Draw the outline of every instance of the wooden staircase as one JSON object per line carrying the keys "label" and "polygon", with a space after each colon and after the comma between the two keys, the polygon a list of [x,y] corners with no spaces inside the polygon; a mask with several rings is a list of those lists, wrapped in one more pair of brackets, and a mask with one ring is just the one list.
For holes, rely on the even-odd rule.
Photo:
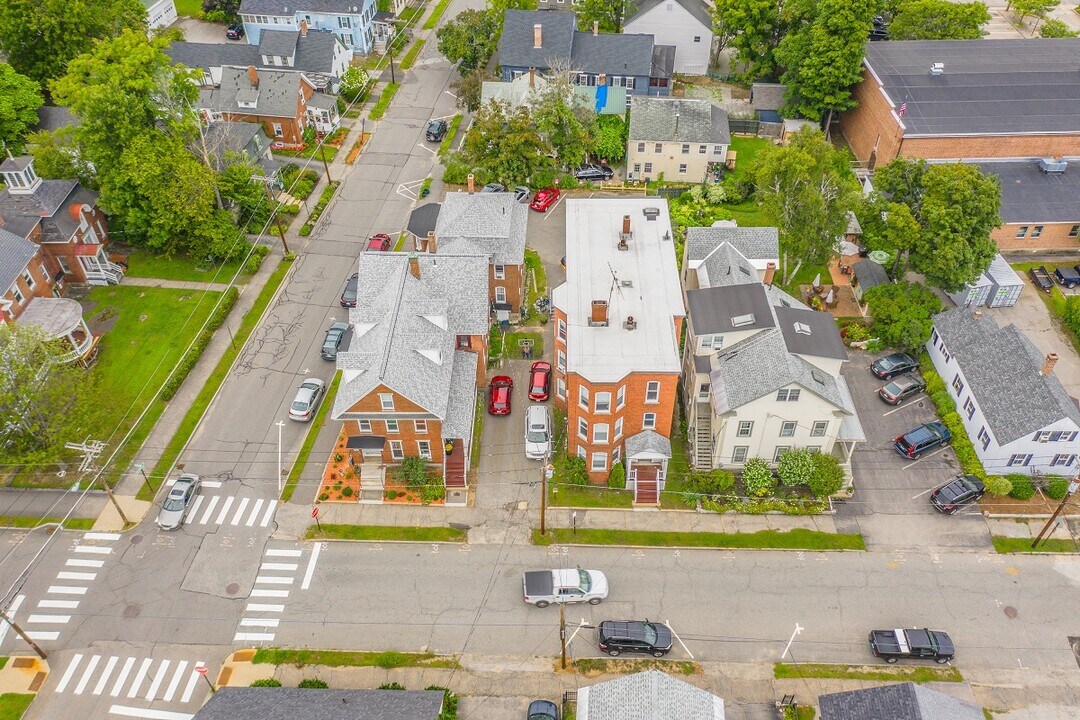
{"label": "wooden staircase", "polygon": [[644,505],[655,506],[659,505],[659,490],[658,469],[654,466],[640,466],[635,468],[635,486],[634,505]]}
{"label": "wooden staircase", "polygon": [[712,465],[712,455],[711,408],[708,402],[696,402],[695,407],[695,419],[693,435],[693,464],[696,469],[710,469]]}
{"label": "wooden staircase", "polygon": [[453,452],[445,458],[445,473],[444,482],[447,489],[454,488],[463,488],[467,486],[466,475],[466,458],[463,443],[459,440],[453,440]]}

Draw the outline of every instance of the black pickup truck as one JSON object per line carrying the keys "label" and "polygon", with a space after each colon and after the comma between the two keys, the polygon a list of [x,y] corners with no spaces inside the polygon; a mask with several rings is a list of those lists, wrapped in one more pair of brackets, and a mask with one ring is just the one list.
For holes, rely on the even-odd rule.
{"label": "black pickup truck", "polygon": [[1080,269],[1076,266],[1064,266],[1062,267],[1056,267],[1053,274],[1057,282],[1061,285],[1069,289],[1080,286]]}
{"label": "black pickup truck", "polygon": [[894,663],[901,658],[924,658],[933,659],[942,665],[954,659],[954,646],[950,637],[944,632],[925,629],[896,629],[894,630],[873,630],[868,637],[872,653],[890,663]]}

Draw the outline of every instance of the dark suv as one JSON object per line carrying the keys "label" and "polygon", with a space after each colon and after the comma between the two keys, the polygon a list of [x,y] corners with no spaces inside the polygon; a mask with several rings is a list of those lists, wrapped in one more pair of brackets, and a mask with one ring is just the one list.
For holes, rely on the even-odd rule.
{"label": "dark suv", "polygon": [[924,452],[939,446],[947,446],[951,439],[951,433],[943,423],[935,421],[921,426],[895,439],[894,447],[899,454],[908,459],[919,459]]}
{"label": "dark suv", "polygon": [[981,497],[985,491],[985,486],[980,479],[972,475],[960,474],[944,485],[934,490],[931,495],[930,499],[935,508],[946,514],[954,514],[964,505],[974,501]]}
{"label": "dark suv", "polygon": [[599,626],[599,648],[613,657],[625,652],[649,654],[659,658],[665,655],[672,649],[672,633],[666,625],[646,621],[602,621]]}
{"label": "dark suv", "polygon": [[443,140],[448,130],[448,123],[444,120],[439,119],[430,121],[426,128],[425,136],[427,141],[432,142],[439,142]]}
{"label": "dark suv", "polygon": [[574,177],[579,180],[606,180],[613,177],[614,172],[611,168],[599,165],[591,164],[583,164],[573,170]]}

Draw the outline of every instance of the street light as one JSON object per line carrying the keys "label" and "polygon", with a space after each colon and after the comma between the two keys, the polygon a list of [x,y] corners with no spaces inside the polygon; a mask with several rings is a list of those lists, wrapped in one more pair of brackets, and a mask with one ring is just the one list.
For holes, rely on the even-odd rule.
{"label": "street light", "polygon": [[277,466],[278,470],[277,476],[278,486],[278,498],[280,499],[282,492],[282,460],[281,456],[282,444],[282,428],[284,427],[285,423],[279,420],[276,424],[278,428]]}

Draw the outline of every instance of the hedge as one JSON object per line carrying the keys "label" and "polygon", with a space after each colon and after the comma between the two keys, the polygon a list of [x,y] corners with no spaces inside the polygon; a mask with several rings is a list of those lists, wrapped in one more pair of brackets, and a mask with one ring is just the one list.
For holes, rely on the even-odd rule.
{"label": "hedge", "polygon": [[171,400],[195,365],[209,343],[215,331],[222,325],[238,299],[239,292],[235,286],[230,286],[223,294],[218,305],[210,316],[205,327],[196,338],[192,345],[179,361],[173,373],[164,384],[161,393],[161,398],[165,401]]}
{"label": "hedge", "polygon": [[970,440],[961,418],[956,411],[956,405],[930,360],[925,353],[920,357],[921,374],[927,384],[926,391],[937,410],[939,416],[951,433],[951,444],[963,472],[985,480],[986,473]]}
{"label": "hedge", "polygon": [[1044,491],[1047,497],[1053,500],[1060,500],[1064,498],[1068,490],[1069,479],[1061,476],[1048,476],[1046,479],[1047,483]]}
{"label": "hedge", "polygon": [[1036,490],[1034,484],[1029,476],[1021,474],[1011,474],[1006,477],[1011,483],[1011,489],[1009,495],[1014,498],[1020,500],[1030,500],[1035,494]]}

